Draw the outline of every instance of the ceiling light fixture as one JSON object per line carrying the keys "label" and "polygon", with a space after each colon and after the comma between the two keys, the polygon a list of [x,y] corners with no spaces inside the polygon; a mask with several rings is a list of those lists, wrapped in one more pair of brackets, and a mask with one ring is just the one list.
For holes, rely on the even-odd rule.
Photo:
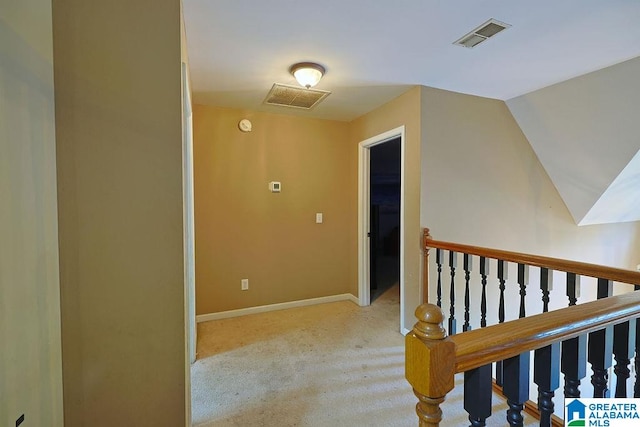
{"label": "ceiling light fixture", "polygon": [[289,72],[295,77],[299,84],[307,88],[308,89],[318,84],[318,83],[326,71],[324,67],[316,63],[308,62],[300,62],[302,63],[297,63],[291,66]]}

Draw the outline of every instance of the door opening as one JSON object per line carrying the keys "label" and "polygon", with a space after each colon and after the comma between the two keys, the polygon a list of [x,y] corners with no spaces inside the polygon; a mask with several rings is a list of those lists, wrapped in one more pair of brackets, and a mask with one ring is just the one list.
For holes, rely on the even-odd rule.
{"label": "door opening", "polygon": [[369,243],[370,247],[370,302],[372,302],[391,287],[399,283],[400,275],[400,218],[401,152],[400,137],[370,147],[370,197],[369,201],[370,217]]}
{"label": "door opening", "polygon": [[[372,262],[376,265],[373,271],[375,281],[380,284],[381,276],[380,265],[383,261],[378,258],[371,258],[372,249],[376,252],[385,250],[385,237],[388,252],[393,252],[393,238],[397,240],[400,298],[400,332],[407,333],[404,323],[405,298],[404,255],[405,228],[404,221],[404,212],[405,188],[404,184],[405,128],[401,126],[363,141],[359,145],[358,215],[358,299],[361,306],[369,305],[376,290],[371,289]],[[394,140],[398,141],[399,149],[399,192],[398,227],[396,233],[397,237],[393,237],[393,233],[390,229],[384,237],[378,227],[382,227],[382,208],[371,208],[371,153],[374,146],[383,145]],[[371,226],[372,220],[379,223],[374,228],[374,232],[378,231],[378,239],[373,239],[373,245],[378,247],[371,247]],[[373,211],[374,218],[371,217]]]}

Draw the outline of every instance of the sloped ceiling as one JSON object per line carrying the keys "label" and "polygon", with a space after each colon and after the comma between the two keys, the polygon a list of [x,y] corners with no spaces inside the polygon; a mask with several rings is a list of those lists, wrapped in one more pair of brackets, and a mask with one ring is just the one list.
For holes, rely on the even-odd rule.
{"label": "sloped ceiling", "polygon": [[509,108],[565,202],[576,223],[582,225],[640,220],[640,103],[640,57],[632,60],[569,80],[507,101]]}

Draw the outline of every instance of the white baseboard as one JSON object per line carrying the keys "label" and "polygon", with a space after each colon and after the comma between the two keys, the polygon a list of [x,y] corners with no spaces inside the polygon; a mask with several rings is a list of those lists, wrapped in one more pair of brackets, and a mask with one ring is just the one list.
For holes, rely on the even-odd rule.
{"label": "white baseboard", "polygon": [[252,307],[213,313],[199,315],[195,316],[198,323],[203,322],[222,319],[242,316],[286,309],[327,303],[347,300],[358,304],[359,302],[358,298],[349,293],[315,298],[288,302],[275,304]]}

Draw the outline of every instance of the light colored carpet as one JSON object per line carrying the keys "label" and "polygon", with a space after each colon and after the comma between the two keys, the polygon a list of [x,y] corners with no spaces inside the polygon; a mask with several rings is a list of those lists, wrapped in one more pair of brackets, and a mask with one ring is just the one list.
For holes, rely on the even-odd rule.
{"label": "light colored carpet", "polygon": [[[385,427],[418,425],[415,407],[417,401],[404,377],[404,338],[399,332],[399,288],[395,285],[370,306],[362,308],[348,301],[339,302],[207,322],[198,324],[198,359],[192,368],[192,401],[193,425],[198,427],[251,426],[281,427],[296,426],[376,426]],[[468,426],[467,415],[463,410],[461,376],[458,376],[456,388],[443,404],[444,426]],[[494,415],[486,425],[505,426],[506,403],[494,396]]]}

